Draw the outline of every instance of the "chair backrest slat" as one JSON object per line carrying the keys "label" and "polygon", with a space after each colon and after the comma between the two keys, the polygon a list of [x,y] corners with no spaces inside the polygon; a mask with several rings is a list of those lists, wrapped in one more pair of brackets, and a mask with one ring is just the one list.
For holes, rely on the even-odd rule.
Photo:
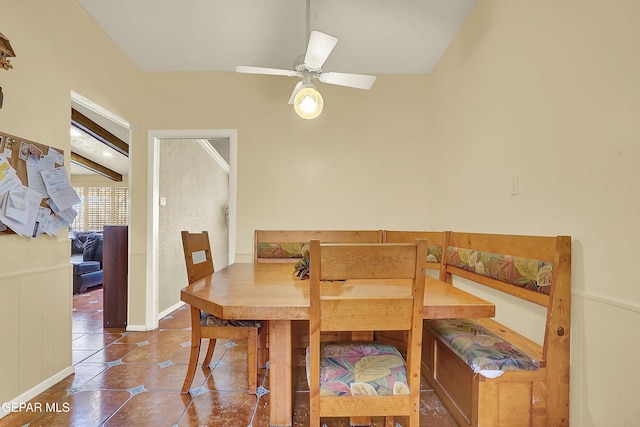
{"label": "chair backrest slat", "polygon": [[[408,294],[403,297],[369,299],[363,298],[351,299],[331,299],[323,298],[321,302],[321,309],[320,330],[325,331],[363,331],[408,330],[412,321],[412,296]],[[363,323],[361,310],[364,305],[367,310],[367,321]]]}
{"label": "chair backrest slat", "polygon": [[211,252],[209,239],[207,230],[200,233],[190,233],[187,231],[181,231],[183,247],[189,285],[201,279],[214,273],[214,266]]}
{"label": "chair backrest slat", "polygon": [[[427,240],[418,240],[414,244],[404,243],[384,244],[380,243],[366,244],[321,244],[319,240],[311,240],[310,309],[310,322],[321,328],[328,327],[335,331],[336,326],[330,326],[332,319],[339,318],[346,323],[352,323],[344,320],[344,315],[338,315],[337,307],[341,304],[350,307],[349,316],[360,317],[362,322],[367,323],[373,316],[368,315],[368,310],[384,310],[385,303],[391,308],[397,306],[411,309],[419,306],[419,315],[422,315],[424,293]],[[328,292],[326,296],[320,296],[321,282],[350,280],[349,286],[358,286],[358,281],[367,279],[380,280],[390,280],[411,283],[411,289],[407,288],[406,298],[412,302],[407,306],[402,302],[391,303],[392,299],[385,300],[384,296],[376,294],[364,295],[356,293],[344,294],[337,292]],[[325,306],[336,314],[335,318],[320,312]],[[395,325],[390,329],[411,329],[411,324],[406,324],[400,328]],[[366,314],[360,310],[354,310],[357,304],[367,308]],[[362,330],[375,330],[376,328],[366,328]],[[400,301],[402,297],[394,296]],[[318,322],[324,318],[322,325]],[[325,284],[324,289],[330,289]],[[353,330],[347,327],[343,330]]]}
{"label": "chair backrest slat", "polygon": [[[395,244],[391,245],[373,244],[336,244],[334,245],[325,245],[321,251],[321,261],[320,280],[363,279],[404,279],[414,278],[415,266],[416,244]],[[414,263],[401,262],[408,258],[414,258]]]}

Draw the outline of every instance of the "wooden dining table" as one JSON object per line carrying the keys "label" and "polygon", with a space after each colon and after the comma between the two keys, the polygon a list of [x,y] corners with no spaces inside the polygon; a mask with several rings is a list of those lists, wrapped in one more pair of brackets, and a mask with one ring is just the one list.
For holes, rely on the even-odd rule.
{"label": "wooden dining table", "polygon": [[[293,263],[235,263],[181,290],[181,301],[224,319],[249,320],[268,320],[269,348],[270,426],[292,426],[293,408],[292,321],[309,320],[309,281],[296,278],[293,274]],[[495,317],[495,306],[487,301],[427,275],[425,290],[423,315],[425,319],[465,317]],[[358,296],[362,295],[388,297],[406,294],[409,289],[408,283],[381,280],[374,283],[370,281],[339,281],[326,283],[322,293]]]}

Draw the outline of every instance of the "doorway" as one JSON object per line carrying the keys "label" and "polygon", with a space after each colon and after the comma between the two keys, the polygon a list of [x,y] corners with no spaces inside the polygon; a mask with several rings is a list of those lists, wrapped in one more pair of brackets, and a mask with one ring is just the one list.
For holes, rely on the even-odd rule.
{"label": "doorway", "polygon": [[181,305],[178,292],[187,283],[179,231],[185,228],[195,232],[209,229],[215,266],[219,269],[234,262],[236,231],[235,232],[237,130],[197,130],[193,131],[178,130],[174,131],[149,131],[148,220],[146,307],[145,326],[147,330],[156,328],[161,317]]}
{"label": "doorway", "polygon": [[229,197],[229,139],[220,138],[215,140],[195,139],[162,139],[160,143],[159,189],[158,264],[158,317],[162,318],[182,305],[179,297],[180,291],[188,282],[184,263],[182,242],[180,231],[185,230],[192,232],[208,231],[213,261],[216,269],[224,268],[229,264],[228,225]]}
{"label": "doorway", "polygon": [[[87,261],[102,261],[102,238],[95,236],[102,233],[104,225],[129,225],[129,183],[128,179],[130,167],[129,146],[131,135],[131,125],[127,122],[89,99],[71,91],[70,139],[70,182],[80,199],[80,203],[74,205],[77,215],[69,227],[69,236],[72,242],[70,255],[72,263]],[[93,266],[94,271],[85,270],[84,277],[74,276],[72,329],[74,333],[85,333],[103,329],[103,317],[100,311],[96,317],[96,310],[81,310],[76,306],[79,301],[85,300],[94,306],[103,306],[102,295],[103,276],[101,266]],[[72,348],[75,353],[78,342],[74,341]],[[93,244],[86,244],[87,240]]]}

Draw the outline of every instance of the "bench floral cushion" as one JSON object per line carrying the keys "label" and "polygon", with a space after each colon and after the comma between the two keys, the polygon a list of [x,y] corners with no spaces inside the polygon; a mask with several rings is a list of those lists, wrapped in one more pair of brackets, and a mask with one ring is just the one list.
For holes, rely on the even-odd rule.
{"label": "bench floral cushion", "polygon": [[281,259],[296,258],[302,258],[302,248],[310,243],[296,242],[261,242],[257,244],[257,258],[277,258]]}
{"label": "bench floral cushion", "polygon": [[227,326],[244,327],[261,327],[261,323],[259,321],[249,320],[230,320],[222,319],[207,312],[201,311],[201,317],[200,322],[201,326],[219,326],[223,327]]}
{"label": "bench floral cushion", "polygon": [[[261,242],[257,244],[257,258],[295,259],[295,258],[303,258],[303,248],[310,245],[308,242]],[[442,253],[443,251],[441,246],[429,245],[428,248],[427,262],[439,263],[442,259]]]}
{"label": "bench floral cushion", "polygon": [[522,287],[539,293],[549,294],[553,270],[553,263],[534,259],[487,252],[449,246],[447,252],[447,264],[507,283]]}
{"label": "bench floral cushion", "polygon": [[428,245],[427,250],[427,262],[436,263],[440,263],[442,260],[442,256],[443,250],[441,246],[435,245]]}
{"label": "bench floral cushion", "polygon": [[538,370],[540,366],[539,362],[490,330],[471,319],[460,318],[458,319],[434,319],[426,321],[425,325],[433,331],[449,348],[466,362],[475,373],[479,373],[487,377],[496,377],[508,370]]}
{"label": "bench floral cushion", "polygon": [[[410,393],[406,377],[406,365],[404,359],[395,347],[387,344],[375,342],[328,342],[321,344],[320,391],[320,396],[379,395],[405,395]],[[307,347],[306,355],[307,379],[309,379],[310,351]]]}

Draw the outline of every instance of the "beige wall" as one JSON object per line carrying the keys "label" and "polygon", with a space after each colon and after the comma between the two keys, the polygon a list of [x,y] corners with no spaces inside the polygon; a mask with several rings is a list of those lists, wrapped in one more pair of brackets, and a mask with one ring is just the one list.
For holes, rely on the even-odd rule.
{"label": "beige wall", "polygon": [[[129,325],[146,325],[145,301],[147,226],[147,184],[148,130],[203,129],[238,129],[237,235],[236,260],[251,259],[254,228],[379,228],[382,222],[397,227],[423,228],[427,226],[430,201],[422,197],[406,198],[409,193],[426,194],[425,179],[428,148],[425,138],[424,120],[420,120],[419,112],[424,110],[427,99],[414,96],[414,92],[426,84],[427,76],[380,76],[373,91],[323,86],[325,109],[321,117],[313,121],[302,121],[286,103],[296,80],[268,76],[251,76],[228,73],[154,73],[144,76],[149,89],[144,100],[145,133],[135,119],[124,116],[134,127],[131,153],[132,169],[129,177],[132,203],[130,254],[130,302]],[[399,216],[397,206],[406,207]]]}
{"label": "beige wall", "polygon": [[[373,91],[324,86],[325,112],[315,121],[301,121],[287,103],[295,79],[240,75],[232,73],[142,73],[119,51],[75,0],[44,1],[0,0],[3,22],[2,32],[10,39],[18,57],[13,59],[14,69],[0,73],[5,100],[0,116],[1,130],[62,149],[69,160],[70,99],[72,90],[131,123],[131,171],[129,177],[131,195],[129,303],[129,326],[146,324],[147,239],[147,181],[148,131],[155,130],[198,129],[238,129],[237,253],[251,256],[253,229],[275,227],[379,228],[381,223],[400,228],[427,228],[429,201],[423,197],[406,197],[398,188],[408,193],[426,194],[424,175],[428,149],[425,138],[425,120],[421,117],[429,99],[415,96],[427,83],[427,76],[380,76]],[[33,241],[12,236],[1,236],[0,300],[12,307],[3,313],[2,337],[27,343],[49,332],[41,322],[19,322],[32,314],[24,307],[48,307],[53,299],[39,292],[28,292],[33,271],[42,271],[48,275],[44,280],[62,290],[56,296],[65,303],[55,310],[69,314],[71,309],[71,275],[68,260],[69,246],[65,232],[55,238],[44,237]],[[4,351],[0,374],[0,401],[16,399],[71,366],[71,315],[54,323],[62,332],[53,356],[39,352],[26,356],[14,345]],[[32,357],[49,369],[43,371],[33,370]],[[402,215],[396,214],[398,205],[404,206]],[[62,279],[57,272],[61,268],[66,275]]]}
{"label": "beige wall", "polygon": [[[71,90],[94,97],[95,101],[116,112],[121,112],[115,104],[126,104],[139,85],[140,74],[100,31],[96,30],[95,25],[74,1],[28,1],[0,0],[3,34],[9,38],[18,57],[12,59],[14,70],[0,70],[0,81],[4,94],[4,105],[0,112],[0,127],[3,131],[64,150],[68,164],[70,140],[69,134]],[[0,237],[0,338],[4,344],[0,356],[0,403],[16,399],[23,401],[40,388],[51,385],[71,372],[71,302],[72,286],[67,233],[63,232],[56,237],[43,236],[34,240],[13,235]]]}
{"label": "beige wall", "polygon": [[[640,225],[637,220],[640,207],[640,125],[640,57],[638,53],[640,4],[635,1],[515,1],[479,0],[453,43],[429,79],[429,92],[433,102],[426,114],[431,118],[432,162],[428,163],[436,177],[443,177],[429,194],[442,203],[432,209],[431,228],[492,232],[572,236],[572,325],[571,426],[636,426],[640,415],[639,372],[635,362],[640,346],[635,337],[640,326],[640,288],[634,279],[635,243],[640,237]],[[522,310],[498,309],[498,318],[521,327],[527,321]],[[509,196],[511,176],[519,175],[520,195]]]}
{"label": "beige wall", "polygon": [[[640,376],[633,362],[640,345],[630,338],[640,326],[640,290],[631,279],[632,243],[640,234],[635,216],[639,206],[638,127],[640,61],[637,52],[639,6],[635,1],[478,1],[448,52],[431,76],[379,76],[371,92],[321,85],[326,111],[314,121],[299,120],[286,101],[296,81],[274,76],[236,75],[232,73],[140,73],[73,0],[44,1],[0,0],[4,33],[17,51],[13,70],[0,72],[6,103],[0,114],[0,130],[63,149],[68,157],[70,91],[78,93],[132,123],[130,188],[132,200],[130,252],[130,324],[145,324],[148,131],[168,129],[238,129],[237,258],[251,256],[252,233],[255,228],[365,228],[450,229],[489,232],[573,236],[573,312],[571,425],[632,425],[640,416],[636,386]],[[70,365],[70,314],[71,284],[66,235],[34,240],[0,236],[0,304],[9,308],[1,311],[0,338],[22,343],[0,352],[0,401],[12,400]],[[59,331],[53,356],[29,352],[51,327]],[[52,310],[49,326],[32,316],[32,307]],[[512,175],[520,176],[520,195],[508,195]],[[519,327],[517,316],[508,310],[498,315]]]}

